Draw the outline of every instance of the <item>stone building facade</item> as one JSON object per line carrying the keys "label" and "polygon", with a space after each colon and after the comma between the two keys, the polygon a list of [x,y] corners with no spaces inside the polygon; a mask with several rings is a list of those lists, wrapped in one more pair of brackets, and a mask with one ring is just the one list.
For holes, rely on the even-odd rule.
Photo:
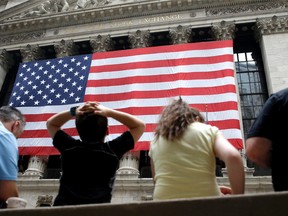
{"label": "stone building facade", "polygon": [[[216,40],[234,40],[235,64],[237,75],[239,100],[241,104],[243,134],[245,135],[257,112],[253,112],[251,116],[247,114],[250,109],[259,110],[270,93],[288,87],[288,65],[284,63],[288,55],[288,2],[283,0],[159,0],[28,0],[2,0],[0,4],[0,84],[1,90],[0,97],[1,105],[7,104],[20,62],[76,55],[86,53],[99,52],[162,45],[189,43]],[[58,178],[46,178],[47,170],[54,170],[48,165],[52,158],[47,156],[32,156],[25,158],[26,164],[19,176],[19,187],[21,197],[27,199],[30,207],[50,205],[58,190]],[[116,181],[115,189],[112,202],[117,203],[152,200],[153,182],[149,175],[143,174],[147,164],[140,167],[142,152],[134,152],[126,155],[122,158]],[[255,167],[245,160],[245,148],[242,153],[246,166],[246,193],[258,193],[272,191],[271,179],[268,171]],[[223,176],[218,178],[219,184],[227,185],[228,181],[223,168]],[[255,95],[261,99],[259,103],[254,105],[251,101]],[[252,63],[257,69],[251,74],[250,67]],[[254,83],[258,91],[252,89]],[[254,77],[260,77],[258,81]]]}

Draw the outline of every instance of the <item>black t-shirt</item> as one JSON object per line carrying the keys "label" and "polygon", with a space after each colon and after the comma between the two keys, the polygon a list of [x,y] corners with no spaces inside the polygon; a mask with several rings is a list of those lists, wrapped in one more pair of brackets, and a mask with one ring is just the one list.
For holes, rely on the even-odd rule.
{"label": "black t-shirt", "polygon": [[271,165],[273,186],[275,191],[281,191],[288,190],[288,172],[287,168],[288,160],[287,154],[288,152],[287,129],[286,125],[288,121],[288,88],[271,95],[266,102],[263,107],[263,108],[255,121],[249,131],[247,138],[254,137],[263,137],[268,139],[272,141],[272,156]]}
{"label": "black t-shirt", "polygon": [[114,183],[115,173],[119,165],[119,159],[128,151],[134,148],[134,141],[130,132],[128,131],[124,133],[120,136],[113,140],[105,143],[100,142],[90,143],[80,141],[75,139],[61,130],[55,134],[53,141],[53,145],[58,149],[61,154],[62,170],[62,175],[60,181],[59,193],[53,205],[68,205],[110,202],[112,189]]}

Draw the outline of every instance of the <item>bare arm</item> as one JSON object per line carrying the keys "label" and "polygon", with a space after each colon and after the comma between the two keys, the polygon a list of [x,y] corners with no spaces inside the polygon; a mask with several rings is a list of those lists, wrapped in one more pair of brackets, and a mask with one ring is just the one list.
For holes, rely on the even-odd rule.
{"label": "bare arm", "polygon": [[150,159],[151,173],[152,175],[153,181],[155,184],[155,174],[154,163],[151,157]]}
{"label": "bare arm", "polygon": [[57,131],[61,130],[61,127],[68,121],[72,118],[72,117],[69,111],[65,111],[58,113],[54,115],[48,119],[46,124],[47,128],[48,131],[52,139],[55,135]]}
{"label": "bare arm", "polygon": [[232,192],[232,194],[244,194],[245,180],[244,167],[242,159],[240,154],[236,148],[221,134],[217,134],[215,141],[214,150],[217,157],[225,162],[227,169],[229,180],[231,186]]}
{"label": "bare arm", "polygon": [[128,127],[131,134],[133,136],[134,142],[137,142],[142,135],[145,129],[145,124],[143,121],[136,117],[130,114],[116,110],[109,108],[106,107],[98,103],[95,103],[95,108],[96,108],[94,112],[95,113],[103,116],[110,117],[118,121]]}
{"label": "bare arm", "polygon": [[19,195],[19,194],[17,186],[17,182],[16,181],[8,180],[0,180],[0,200],[6,201],[9,197],[18,197]]}
{"label": "bare arm", "polygon": [[253,162],[262,167],[266,168],[270,168],[271,166],[271,157],[272,141],[266,138],[262,137],[251,137],[246,140],[246,154],[249,159]]}

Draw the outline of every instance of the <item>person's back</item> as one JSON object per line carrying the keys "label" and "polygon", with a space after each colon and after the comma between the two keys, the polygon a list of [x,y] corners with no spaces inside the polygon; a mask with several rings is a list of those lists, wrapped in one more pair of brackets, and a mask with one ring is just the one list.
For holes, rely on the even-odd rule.
{"label": "person's back", "polygon": [[[75,144],[71,143],[74,147],[61,152],[62,170],[62,175],[60,181],[61,185],[59,195],[55,201],[53,206],[61,205],[74,204],[103,203],[110,202],[111,198],[115,175],[119,162],[119,158],[109,147],[107,143],[97,142],[99,143],[83,143],[79,140],[75,140]],[[66,197],[64,203],[62,200],[62,194]]]}
{"label": "person's back", "polygon": [[[111,201],[113,185],[116,171],[119,165],[119,161],[123,155],[134,147],[134,143],[138,140],[144,131],[145,124],[137,118],[129,114],[107,108],[101,105],[97,102],[88,102],[80,107],[73,107],[70,111],[65,111],[52,116],[47,122],[47,128],[53,140],[53,145],[58,149],[61,154],[62,168],[62,175],[60,181],[60,185],[58,194],[54,201],[54,206],[71,205],[99,203],[106,203]],[[105,136],[107,135],[108,125],[107,117],[111,117],[127,126],[129,131],[124,132],[116,138],[108,142],[104,142]],[[60,129],[62,125],[69,120],[72,116],[76,116],[76,127],[81,140],[75,139]]]}
{"label": "person's back", "polygon": [[288,190],[288,177],[285,164],[287,164],[288,162],[287,154],[288,150],[287,135],[287,127],[285,127],[285,124],[288,120],[288,88],[282,90],[271,95],[265,103],[263,107],[257,118],[251,127],[248,133],[246,143],[246,153],[249,159],[257,164],[262,167],[270,167],[272,171],[272,179],[275,192],[276,191],[281,191]]}
{"label": "person's back", "polygon": [[211,142],[218,131],[217,128],[198,122],[193,122],[188,128],[184,134],[180,139],[173,141],[169,141],[162,137],[161,137],[155,142],[151,142],[151,155],[154,160],[155,178],[156,182],[154,194],[154,199],[161,199],[184,198],[210,196],[215,196],[220,195],[220,191],[216,181],[215,172],[215,155],[213,149],[213,142]]}
{"label": "person's back", "polygon": [[92,188],[96,185],[107,187],[107,183],[114,178],[115,171],[118,167],[119,160],[116,154],[108,147],[106,143],[85,143],[85,141],[83,145],[82,142],[80,145],[62,152],[61,159],[62,157],[62,169],[63,173],[61,181],[67,184],[75,185],[85,188]]}
{"label": "person's back", "polygon": [[[154,179],[155,185],[153,196],[155,200],[212,196],[218,196],[222,193],[240,194],[244,193],[244,169],[242,160],[239,153],[224,137],[217,128],[204,123],[204,119],[198,110],[191,107],[180,98],[179,100],[173,100],[169,105],[165,107],[161,115],[155,131],[155,139],[151,142],[149,154],[151,161],[152,174]],[[230,182],[232,190],[226,187],[219,188],[217,184],[215,172],[216,164],[216,157],[224,161],[227,167]]]}

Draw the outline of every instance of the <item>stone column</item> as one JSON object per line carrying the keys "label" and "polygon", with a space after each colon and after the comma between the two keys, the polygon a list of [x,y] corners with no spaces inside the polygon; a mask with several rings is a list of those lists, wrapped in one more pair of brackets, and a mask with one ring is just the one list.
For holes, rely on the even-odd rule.
{"label": "stone column", "polygon": [[288,65],[286,64],[288,53],[288,15],[282,17],[274,16],[270,18],[260,19],[256,19],[256,28],[255,35],[256,33],[256,38],[260,44],[261,51],[264,64],[267,85],[269,93],[270,94],[287,87],[288,83],[288,79],[283,77],[287,77]]}
{"label": "stone column", "polygon": [[171,40],[172,44],[181,44],[188,43],[192,41],[192,28],[190,26],[184,27],[180,25],[175,28],[171,28],[169,31],[169,33]]}
{"label": "stone column", "polygon": [[109,36],[111,35],[101,36],[103,35],[99,35],[90,39],[90,44],[92,48],[93,53],[98,52],[104,52],[113,50],[113,46],[111,37]]}
{"label": "stone column", "polygon": [[[25,178],[42,178],[45,174],[46,169],[48,161],[48,156],[31,156],[29,160],[28,167],[27,169],[22,176],[18,176],[20,177]],[[37,45],[32,45],[28,44],[25,48],[20,49],[21,57],[22,55],[22,60],[23,62],[27,62],[36,60],[43,59],[44,55],[42,54],[44,53],[42,49]]]}
{"label": "stone column", "polygon": [[62,40],[58,43],[55,43],[54,46],[55,51],[58,58],[68,56],[72,56],[77,54],[78,48],[74,42],[73,40]]}
{"label": "stone column", "polygon": [[219,23],[212,24],[212,33],[214,36],[216,40],[230,40],[234,39],[235,33],[235,26],[234,22],[230,22],[222,21]]}
{"label": "stone column", "polygon": [[28,44],[25,48],[21,48],[20,51],[22,57],[22,61],[25,62],[33,61],[35,60],[39,60],[44,58],[44,53],[42,49],[37,45],[32,45]]}
{"label": "stone column", "polygon": [[129,152],[127,153],[121,158],[119,168],[116,173],[118,179],[134,179],[139,177],[139,160],[140,152],[138,151],[136,152]]}
{"label": "stone column", "polygon": [[45,176],[46,172],[47,165],[49,156],[31,156],[29,160],[28,167],[24,174],[23,173],[22,178],[37,179],[42,178]]}
{"label": "stone column", "polygon": [[2,50],[0,50],[0,89],[1,89],[7,73],[10,68],[12,65],[12,59],[9,53],[4,49]]}
{"label": "stone column", "polygon": [[133,34],[129,34],[128,37],[130,43],[132,48],[136,48],[149,47],[151,44],[151,38],[150,31],[144,31],[138,30]]}

